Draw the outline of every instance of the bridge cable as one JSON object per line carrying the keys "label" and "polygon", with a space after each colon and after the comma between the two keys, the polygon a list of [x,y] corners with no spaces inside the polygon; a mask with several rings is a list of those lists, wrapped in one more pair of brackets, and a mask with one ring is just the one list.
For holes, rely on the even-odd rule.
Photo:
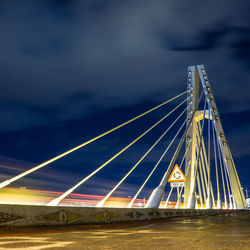
{"label": "bridge cable", "polygon": [[204,200],[206,200],[206,188],[204,180],[203,171],[201,161],[200,159],[199,166],[199,168],[200,172],[199,170],[201,182],[203,194]]}
{"label": "bridge cable", "polygon": [[201,182],[202,189],[202,193],[203,199],[202,208],[206,208],[205,207],[204,203],[205,205],[206,195],[206,191],[204,183],[204,179],[202,174],[202,170],[201,163],[199,163],[199,169],[200,177],[199,175]]}
{"label": "bridge cable", "polygon": [[[217,192],[217,209],[218,207],[220,204],[221,206],[220,191],[219,184],[218,171],[217,156],[217,152],[215,142],[215,128],[212,122],[213,127],[212,125],[212,129],[213,138],[214,154],[215,166],[216,172],[216,176]],[[218,206],[218,202],[219,204]]]}
{"label": "bridge cable", "polygon": [[[133,204],[136,199],[140,193],[141,191],[144,187],[154,172],[158,166],[160,162],[160,161],[158,162],[157,163],[152,170],[142,185],[134,196],[132,200],[130,202],[127,207],[130,208],[128,207],[132,207]],[[163,153],[165,155],[170,147],[169,147],[165,150],[167,151]],[[186,151],[185,155],[187,153],[187,149]],[[171,146],[170,143],[169,145]],[[190,147],[190,144],[189,145]]]}
{"label": "bridge cable", "polygon": [[226,169],[227,171],[228,177],[230,186],[231,194],[231,196],[233,204],[232,209],[236,209],[236,204],[235,200],[232,186],[231,181],[230,175],[229,172],[228,165]]}
{"label": "bridge cable", "polygon": [[201,129],[201,131],[198,130],[199,136],[199,140],[198,153],[198,157],[196,159],[194,167],[194,176],[196,179],[197,173],[198,165],[200,157],[201,152],[202,142],[204,127],[205,114],[206,104],[207,102],[205,98],[204,106],[203,119]]}
{"label": "bridge cable", "polygon": [[[201,185],[199,175],[197,172],[197,183],[198,187],[199,199],[201,207],[203,207],[203,200],[201,190]],[[199,170],[196,171],[200,172],[200,168]]]}
{"label": "bridge cable", "polygon": [[[200,204],[203,209],[204,206],[202,194],[202,190],[203,191],[203,195],[205,199],[204,185],[202,173],[201,162],[201,157],[202,151],[201,149],[200,156],[198,156],[197,147],[196,148],[196,157],[199,157],[199,161],[197,165],[197,178],[196,176],[198,186],[199,198]],[[199,138],[196,136],[197,141],[198,141],[203,138]],[[202,189],[201,187],[202,184]]]}
{"label": "bridge cable", "polygon": [[[187,146],[181,162],[179,166],[181,170],[184,161],[186,157],[186,155],[188,151],[191,144],[191,139],[190,139]],[[179,196],[177,201],[176,208],[179,207],[180,199],[183,188],[182,186],[181,189],[179,193]],[[189,166],[188,166],[186,174],[187,175],[189,168]]]}
{"label": "bridge cable", "polygon": [[230,206],[231,209],[233,209],[233,204],[234,198],[232,193],[232,189],[231,185],[230,178],[227,165],[226,160],[223,156],[224,162],[223,160],[224,164],[224,167],[226,179],[228,191]]}
{"label": "bridge cable", "polygon": [[[222,166],[223,168],[222,163],[221,155],[220,151],[218,139],[218,135],[216,138],[217,138],[216,141],[218,151],[219,159],[221,174],[222,182],[223,186],[224,202],[224,206],[227,210],[228,209],[228,205],[226,193],[225,186],[224,176],[223,171],[224,173]],[[215,129],[216,131],[216,126]],[[216,133],[217,135],[217,130]],[[214,122],[216,122],[215,120]]]}
{"label": "bridge cable", "polygon": [[[184,110],[177,118],[169,127],[157,140],[150,148],[140,159],[131,169],[120,181],[104,198],[104,199],[99,202],[96,206],[97,207],[102,207],[107,199],[112,195],[112,194],[122,183],[130,174],[141,162],[152,150],[160,141],[173,126],[180,118],[184,113],[187,109],[188,108],[187,106]],[[186,121],[185,121],[182,126],[181,128],[185,125]],[[169,144],[172,145],[172,142]],[[180,130],[177,133],[178,136],[178,133]],[[173,139],[174,140],[176,137]]]}
{"label": "bridge cable", "polygon": [[235,203],[233,194],[232,189],[230,177],[228,170],[226,159],[223,156],[222,147],[220,144],[221,152],[221,156],[223,160],[223,163],[225,176],[227,187],[229,199],[230,209],[233,209],[233,206],[236,206]]}
{"label": "bridge cable", "polygon": [[186,91],[170,99],[151,109],[127,121],[93,138],[69,150],[61,154],[56,156],[51,159],[28,170],[20,174],[5,181],[1,183],[0,184],[0,188],[2,188],[19,179],[43,167],[67,155],[89,144],[106,135],[124,126],[153,111],[176,99],[181,96],[182,96],[188,92]]}
{"label": "bridge cable", "polygon": [[[205,180],[206,188],[208,187],[207,170],[206,167],[208,164],[208,162],[206,152],[204,139],[202,137],[202,148],[201,161],[203,166],[204,176]],[[200,122],[196,123],[198,124],[198,130],[200,134],[201,128]]]}
{"label": "bridge cable", "polygon": [[167,198],[165,203],[164,208],[167,208],[167,205],[168,203],[173,190],[173,187],[171,187],[170,191]]}
{"label": "bridge cable", "polygon": [[202,175],[204,180],[205,186],[204,191],[205,189],[205,193],[204,196],[206,200],[207,197],[206,196],[208,184],[207,176],[204,159],[203,150],[202,151],[200,164],[202,168]]}
{"label": "bridge cable", "polygon": [[[203,137],[201,138],[202,142],[202,146],[200,158],[201,162],[201,164],[199,164],[202,175],[201,173],[202,186],[204,191],[204,197],[206,201],[207,199],[208,189],[208,185],[210,185],[210,191],[212,199],[212,203],[215,204],[213,189],[212,183],[211,182],[211,178],[209,182],[209,176],[208,172],[209,172],[208,168],[209,164],[208,161],[209,163],[206,153],[206,151],[204,139]],[[198,123],[198,129],[200,132],[201,128],[200,123]],[[204,186],[203,177],[204,175],[205,183],[205,187]],[[202,165],[202,169],[201,167]],[[204,188],[206,187],[206,189]]]}
{"label": "bridge cable", "polygon": [[[197,173],[196,180],[198,188],[199,196],[199,201],[201,206],[203,207],[203,200],[201,192],[201,183],[200,179],[201,171],[200,165],[201,167],[200,161],[201,163],[201,153],[199,157],[200,157],[199,163],[198,161],[197,166]],[[198,135],[198,133],[196,133],[196,137],[195,137],[197,142],[201,140],[202,138],[201,139]],[[195,154],[196,160],[198,156],[197,148],[196,146]],[[198,203],[198,198],[197,201]],[[198,207],[198,204],[197,205]]]}
{"label": "bridge cable", "polygon": [[57,198],[49,202],[47,205],[52,206],[56,205],[63,199],[71,193],[77,188],[81,185],[91,177],[103,168],[109,163],[117,157],[134,144],[144,136],[155,127],[164,120],[182,105],[191,97],[187,98],[174,108],[174,109],[164,116],[157,122],[148,129],[138,137],[130,143],[120,151],[116,154],[94,171],[79,182],[75,185],[60,196]]}
{"label": "bridge cable", "polygon": [[[231,194],[230,190],[229,185],[228,177],[226,169],[225,162],[223,161],[224,170],[226,182],[227,186],[228,196],[230,206],[228,207],[232,208]],[[223,159],[223,156],[222,157]]]}
{"label": "bridge cable", "polygon": [[[204,167],[203,171],[207,172],[206,173],[206,175],[204,172],[205,179],[207,179],[206,184],[206,188],[208,192],[208,186],[209,184],[211,188],[210,190],[212,198],[212,203],[215,204],[213,189],[213,187],[210,179],[210,182],[208,179],[208,170],[207,168],[208,164],[208,160],[207,158],[205,144],[203,136],[202,139],[202,149],[204,160]],[[198,124],[198,129],[201,130],[201,127],[199,123]],[[202,157],[201,158],[202,160]]]}
{"label": "bridge cable", "polygon": [[[202,147],[201,146],[201,150],[199,154],[198,149],[196,146],[195,154],[197,162],[197,164],[196,179],[197,183],[199,196],[199,201],[202,208],[203,206],[203,200],[201,190],[201,185],[200,176],[202,176],[201,173],[202,171],[200,162],[201,162]],[[203,140],[203,136],[197,133],[196,136],[197,143],[199,142],[200,145],[202,138]],[[196,206],[198,207],[198,198],[196,198],[196,202],[197,202]],[[205,119],[204,116],[203,119]],[[204,190],[204,185],[203,188]]]}
{"label": "bridge cable", "polygon": [[210,127],[211,123],[210,122],[210,105],[208,105],[209,114],[208,125],[208,164],[207,168],[208,174],[208,184],[209,182],[207,193],[208,191],[207,195],[208,199],[210,197],[210,193],[211,185],[210,187],[211,177],[211,144],[210,139],[211,141],[211,137],[210,132],[211,134]]}
{"label": "bridge cable", "polygon": [[[189,123],[187,125],[185,130],[183,134],[175,151],[173,156],[165,173],[162,178],[160,183],[159,186],[162,186],[164,190],[171,172],[174,166],[174,162],[175,162],[179,154],[185,139],[187,131],[188,131],[193,120],[195,113],[196,112],[191,112],[193,113],[189,119],[190,119]],[[204,90],[203,90],[198,101],[198,106],[204,92]],[[149,203],[152,197],[151,195],[147,204]],[[205,103],[206,105],[206,101],[205,99]],[[146,206],[147,208],[147,205]]]}
{"label": "bridge cable", "polygon": [[[136,199],[140,193],[141,191],[144,187],[154,172],[158,166],[161,160],[159,160],[150,173],[142,185],[134,196],[132,200],[130,202],[127,207],[129,208],[132,207],[133,204]],[[164,157],[164,156],[167,152],[171,146],[178,134],[178,131],[177,134],[173,139],[171,143],[170,143],[168,147],[164,152],[162,157]]]}
{"label": "bridge cable", "polygon": [[[206,188],[206,182],[205,184],[206,180],[205,177],[202,175],[206,174],[205,171],[204,164],[203,166],[204,162],[203,155],[203,149],[200,156],[199,167],[200,172],[199,170],[199,172],[202,186],[203,196],[206,201],[206,191],[207,193]],[[198,135],[197,133],[196,140],[199,140]],[[205,178],[205,183],[204,181]]]}

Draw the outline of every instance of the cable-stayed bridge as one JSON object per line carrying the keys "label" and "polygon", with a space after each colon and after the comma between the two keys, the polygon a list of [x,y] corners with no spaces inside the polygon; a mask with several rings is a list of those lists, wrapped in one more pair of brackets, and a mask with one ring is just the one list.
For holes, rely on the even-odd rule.
{"label": "cable-stayed bridge", "polygon": [[[159,184],[148,197],[144,209],[169,208],[169,204],[171,200],[176,202],[175,209],[245,209],[247,205],[229,146],[226,139],[223,129],[215,99],[204,65],[188,66],[187,79],[187,90],[139,115],[95,137],[20,174],[0,183],[0,188],[6,187],[12,183],[72,153],[109,134],[137,120],[171,104],[171,107],[175,106],[150,127],[142,128],[142,133],[114,155],[91,172],[85,176],[77,183],[47,204],[48,207],[57,207],[68,196],[83,184],[87,185],[89,179],[99,172],[103,171],[108,167],[111,162],[117,158],[127,150],[141,140],[154,129],[156,130],[159,124],[166,123],[165,130],[143,154],[139,156],[139,160],[135,163],[130,168],[106,195],[105,197],[96,204],[96,208],[108,208],[108,201],[119,187],[126,182],[129,176],[132,175],[145,159],[150,156],[157,146],[168,137],[168,143],[161,153],[160,157],[151,168],[150,173],[144,176],[144,180],[139,183],[139,189],[134,191],[134,195],[123,207],[131,209],[151,178],[159,178]],[[168,185],[170,176],[176,164],[186,177],[186,181],[179,185]],[[155,176],[154,174],[159,167],[166,169],[163,176]],[[168,159],[168,166],[162,164],[165,159]]]}

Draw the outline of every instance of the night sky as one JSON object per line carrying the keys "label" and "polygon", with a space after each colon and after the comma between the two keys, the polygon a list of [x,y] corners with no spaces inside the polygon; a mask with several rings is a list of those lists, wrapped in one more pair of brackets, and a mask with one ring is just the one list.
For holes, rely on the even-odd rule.
{"label": "night sky", "polygon": [[[0,0],[0,175],[0,179],[4,180],[71,148],[145,111],[186,90],[186,80],[187,66],[201,64],[205,65],[214,93],[228,141],[232,151],[242,186],[250,188],[250,142],[250,17],[249,13],[250,1],[246,0],[175,1],[165,0],[43,0]],[[180,102],[177,101],[167,107],[112,134],[61,160],[42,169],[23,180],[15,182],[11,186],[65,191],[112,156],[160,118],[165,113]],[[80,193],[106,194],[152,144],[161,133],[166,124],[118,159],[114,163],[76,191]],[[142,182],[168,143],[163,141],[155,152],[144,161],[140,171],[134,173],[116,195],[131,195]],[[152,178],[144,192],[149,191],[158,184],[167,165],[163,163],[159,170]]]}

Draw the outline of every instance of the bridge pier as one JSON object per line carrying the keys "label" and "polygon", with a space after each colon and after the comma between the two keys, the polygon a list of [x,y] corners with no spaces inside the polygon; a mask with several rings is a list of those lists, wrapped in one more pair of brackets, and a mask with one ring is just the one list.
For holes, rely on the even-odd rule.
{"label": "bridge pier", "polygon": [[[196,179],[194,175],[195,170],[196,154],[196,145],[197,141],[196,137],[197,133],[197,124],[195,121],[195,116],[193,116],[192,121],[190,127],[187,132],[186,139],[186,150],[187,150],[185,162],[185,175],[187,179],[185,183],[184,196],[184,208],[195,208],[196,199],[195,195]],[[187,74],[187,89],[189,94],[193,93],[192,94],[189,105],[189,109],[187,111],[187,119],[191,120],[190,112],[194,114],[198,109],[199,85],[199,76],[195,66],[189,66]],[[189,146],[190,142],[192,144]]]}

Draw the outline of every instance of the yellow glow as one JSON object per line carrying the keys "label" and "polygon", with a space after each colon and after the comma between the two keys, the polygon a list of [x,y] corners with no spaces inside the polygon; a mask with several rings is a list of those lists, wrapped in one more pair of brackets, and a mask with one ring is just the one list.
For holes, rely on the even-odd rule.
{"label": "yellow glow", "polygon": [[1,198],[0,203],[3,204],[20,204],[24,205],[39,204],[46,204],[49,198],[43,195],[37,190],[30,190],[22,188],[16,189],[18,188],[6,188],[1,190],[0,189],[0,194]]}

